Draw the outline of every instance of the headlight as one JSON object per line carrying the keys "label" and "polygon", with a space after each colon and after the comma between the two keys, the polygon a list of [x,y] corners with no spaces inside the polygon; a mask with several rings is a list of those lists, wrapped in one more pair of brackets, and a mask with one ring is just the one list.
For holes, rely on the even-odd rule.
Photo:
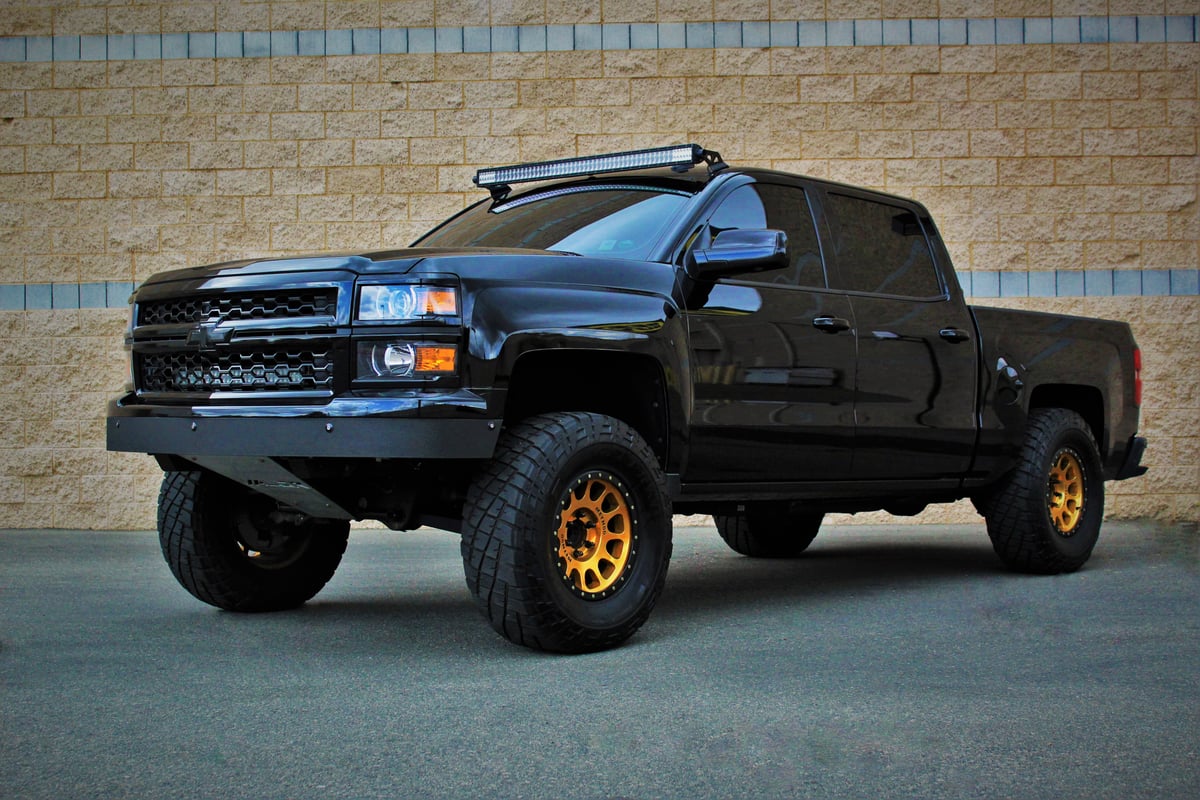
{"label": "headlight", "polygon": [[356,318],[361,321],[397,321],[426,319],[433,317],[452,317],[458,314],[457,292],[454,288],[441,286],[403,285],[363,285],[360,289]]}

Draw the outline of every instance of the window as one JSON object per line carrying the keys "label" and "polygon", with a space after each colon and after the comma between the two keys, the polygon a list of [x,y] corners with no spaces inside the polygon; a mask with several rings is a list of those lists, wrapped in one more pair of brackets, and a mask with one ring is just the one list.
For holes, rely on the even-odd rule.
{"label": "window", "polygon": [[787,237],[790,262],[788,267],[749,274],[738,278],[753,281],[799,286],[824,287],[826,283],[819,245],[808,202],[802,188],[772,184],[758,183],[737,188],[725,199],[709,219],[708,230],[710,240],[722,231],[732,229],[774,229],[784,231]]}
{"label": "window", "polygon": [[831,193],[828,198],[840,282],[845,290],[913,297],[940,297],[943,292],[920,221],[911,210],[884,203]]}
{"label": "window", "polygon": [[499,204],[479,203],[416,242],[419,247],[507,247],[567,251],[582,255],[646,260],[668,225],[692,197],[687,193],[634,185],[591,185],[564,189],[552,189]]}

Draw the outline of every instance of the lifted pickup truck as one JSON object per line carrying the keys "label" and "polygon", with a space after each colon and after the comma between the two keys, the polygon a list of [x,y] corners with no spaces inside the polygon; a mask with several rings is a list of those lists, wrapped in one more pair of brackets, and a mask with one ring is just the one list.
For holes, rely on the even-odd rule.
{"label": "lifted pickup truck", "polygon": [[1094,549],[1103,515],[1104,481],[1140,475],[1140,355],[1127,324],[1066,316],[967,306],[928,211],[912,200],[775,171],[732,168],[696,144],[481,170],[474,180],[491,195],[441,224],[405,250],[231,262],[155,275],[136,290],[128,336],[132,384],[108,409],[108,448],[154,454],[164,470],[157,520],[164,556],[180,584],[203,601],[231,611],[266,611],[300,606],[326,585],[344,554],[351,520],[373,518],[398,531],[428,525],[459,532],[468,588],[494,628],[515,643],[574,653],[615,646],[643,625],[663,587],[671,548],[672,513],[711,513],[730,548],[753,557],[797,557],[815,537],[826,512],[884,509],[901,515],[969,496],[981,512],[999,559],[1014,570],[1051,574],[1080,568]]}

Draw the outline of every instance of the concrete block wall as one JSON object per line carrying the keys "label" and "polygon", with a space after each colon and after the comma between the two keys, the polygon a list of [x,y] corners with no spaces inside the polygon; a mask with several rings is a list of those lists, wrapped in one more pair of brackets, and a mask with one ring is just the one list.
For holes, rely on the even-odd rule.
{"label": "concrete block wall", "polygon": [[[642,0],[356,0],[352,2],[8,2],[0,19],[0,425],[0,527],[151,527],[158,470],[146,458],[103,451],[103,405],[126,381],[121,339],[129,288],[159,270],[246,256],[404,245],[435,222],[480,197],[469,180],[479,166],[689,141],[719,150],[729,160],[834,178],[916,197],[932,208],[969,292],[977,301],[1127,319],[1144,349],[1149,476],[1110,486],[1109,515],[1194,521],[1200,514],[1198,240],[1198,24],[1195,0],[773,0]],[[926,514],[925,520],[968,519],[974,513],[963,503]]]}

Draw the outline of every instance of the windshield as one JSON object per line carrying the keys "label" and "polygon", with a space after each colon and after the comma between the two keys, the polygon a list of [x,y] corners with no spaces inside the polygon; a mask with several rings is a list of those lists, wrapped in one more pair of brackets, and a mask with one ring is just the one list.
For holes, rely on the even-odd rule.
{"label": "windshield", "polygon": [[589,256],[603,256],[645,261],[669,224],[692,196],[679,190],[636,185],[594,185],[550,190],[494,205],[485,202],[473,207],[415,243],[422,247],[506,247],[564,251]]}

